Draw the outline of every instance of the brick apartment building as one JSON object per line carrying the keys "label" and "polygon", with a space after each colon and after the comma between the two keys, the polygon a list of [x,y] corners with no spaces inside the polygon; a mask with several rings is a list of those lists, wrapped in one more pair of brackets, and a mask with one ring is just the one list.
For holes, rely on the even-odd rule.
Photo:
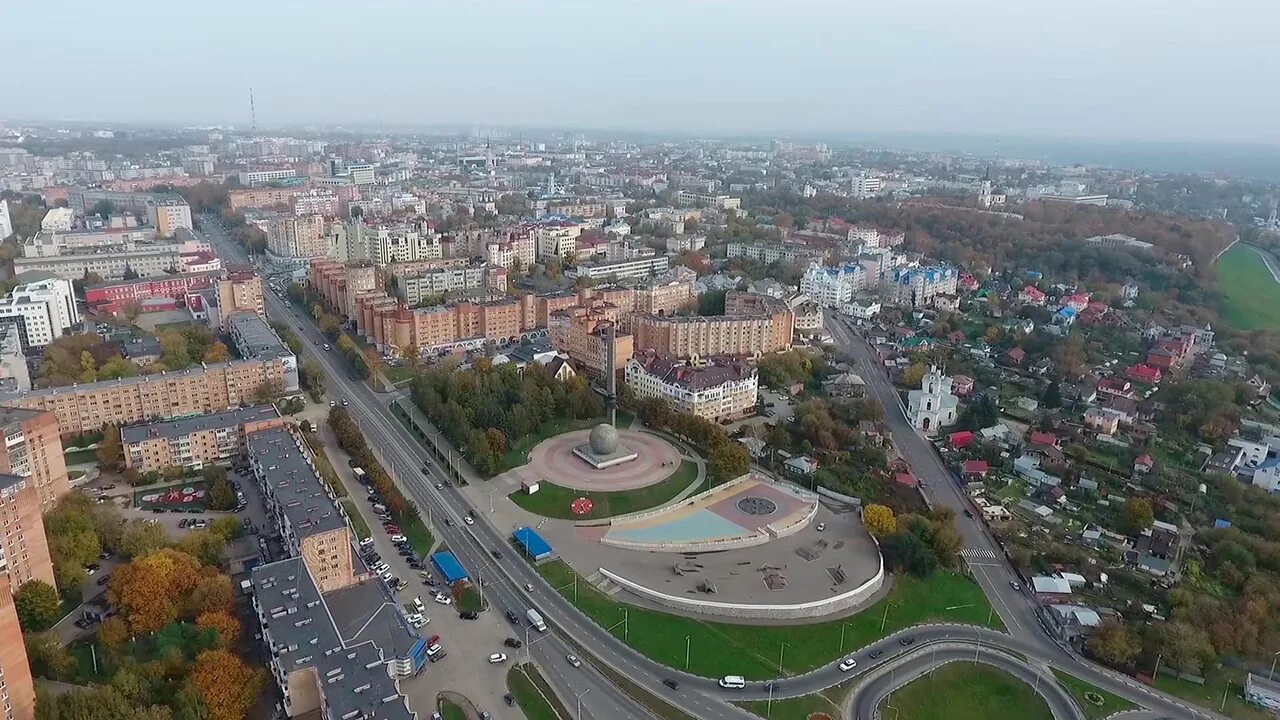
{"label": "brick apartment building", "polygon": [[58,422],[54,414],[36,409],[26,409],[15,407],[0,407],[0,429],[5,439],[5,446],[0,451],[0,474],[9,474],[29,479],[38,500],[40,512],[50,511],[60,498],[68,493],[70,489]]}
{"label": "brick apartment building", "polygon": [[225,331],[231,315],[238,312],[251,312],[266,318],[265,304],[261,277],[250,268],[239,267],[228,269],[227,277],[217,280],[218,311],[221,327]]}
{"label": "brick apartment building", "polygon": [[273,405],[264,405],[141,425],[127,426],[120,429],[126,466],[139,472],[160,471],[173,466],[195,469],[232,460],[244,456],[247,450],[247,435],[260,430],[282,426],[286,423]]}
{"label": "brick apartment building", "polygon": [[287,387],[285,360],[277,357],[258,360],[243,360],[206,364],[179,371],[44,389],[0,394],[0,406],[45,411],[56,417],[57,429],[63,438],[99,431],[107,423],[122,426],[142,423],[154,419],[220,412],[249,403],[255,390],[265,382],[278,382]]}

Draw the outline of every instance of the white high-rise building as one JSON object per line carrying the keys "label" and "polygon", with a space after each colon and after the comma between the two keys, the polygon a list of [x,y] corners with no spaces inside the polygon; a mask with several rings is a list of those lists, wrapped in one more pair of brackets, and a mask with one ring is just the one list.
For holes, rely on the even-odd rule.
{"label": "white high-rise building", "polygon": [[8,203],[7,200],[0,199],[0,240],[7,238],[14,232],[10,216]]}
{"label": "white high-rise building", "polygon": [[49,345],[54,339],[62,336],[67,329],[81,321],[71,281],[51,274],[31,272],[22,274],[17,278],[23,282],[0,301],[0,317],[23,317],[26,347]]}
{"label": "white high-rise building", "polygon": [[808,296],[820,306],[828,308],[839,307],[850,302],[855,294],[867,288],[867,271],[859,264],[847,264],[836,267],[828,267],[815,264],[810,266],[801,279],[799,286],[800,291]]}

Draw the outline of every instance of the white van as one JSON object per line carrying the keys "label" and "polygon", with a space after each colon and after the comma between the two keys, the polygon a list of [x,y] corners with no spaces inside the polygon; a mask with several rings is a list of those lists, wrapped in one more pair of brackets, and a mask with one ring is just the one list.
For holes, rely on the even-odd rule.
{"label": "white van", "polygon": [[730,689],[740,689],[745,687],[745,678],[741,676],[726,676],[719,681],[719,685],[723,688]]}

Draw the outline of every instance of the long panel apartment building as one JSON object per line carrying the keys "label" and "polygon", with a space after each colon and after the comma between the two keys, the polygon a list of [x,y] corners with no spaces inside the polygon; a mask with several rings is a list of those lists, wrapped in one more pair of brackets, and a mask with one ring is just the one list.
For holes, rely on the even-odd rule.
{"label": "long panel apartment building", "polygon": [[260,430],[284,425],[284,420],[272,404],[231,410],[223,412],[123,427],[120,431],[126,466],[140,472],[161,471],[169,467],[180,467],[199,470],[205,466],[228,462],[244,456],[247,451],[247,435]]}
{"label": "long panel apartment building", "polygon": [[243,360],[205,364],[179,371],[20,392],[0,393],[0,406],[46,411],[53,414],[62,438],[100,431],[104,424],[130,425],[162,419],[219,412],[250,403],[256,389],[266,382],[285,383],[285,365],[279,357],[265,360]]}

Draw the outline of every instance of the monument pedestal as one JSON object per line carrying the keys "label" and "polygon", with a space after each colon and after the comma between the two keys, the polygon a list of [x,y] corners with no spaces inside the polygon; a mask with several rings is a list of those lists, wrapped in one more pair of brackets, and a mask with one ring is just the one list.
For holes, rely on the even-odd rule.
{"label": "monument pedestal", "polygon": [[578,446],[573,449],[574,454],[588,463],[597,470],[611,467],[635,460],[639,455],[620,443],[617,429],[605,422],[593,428],[590,434],[589,442]]}

